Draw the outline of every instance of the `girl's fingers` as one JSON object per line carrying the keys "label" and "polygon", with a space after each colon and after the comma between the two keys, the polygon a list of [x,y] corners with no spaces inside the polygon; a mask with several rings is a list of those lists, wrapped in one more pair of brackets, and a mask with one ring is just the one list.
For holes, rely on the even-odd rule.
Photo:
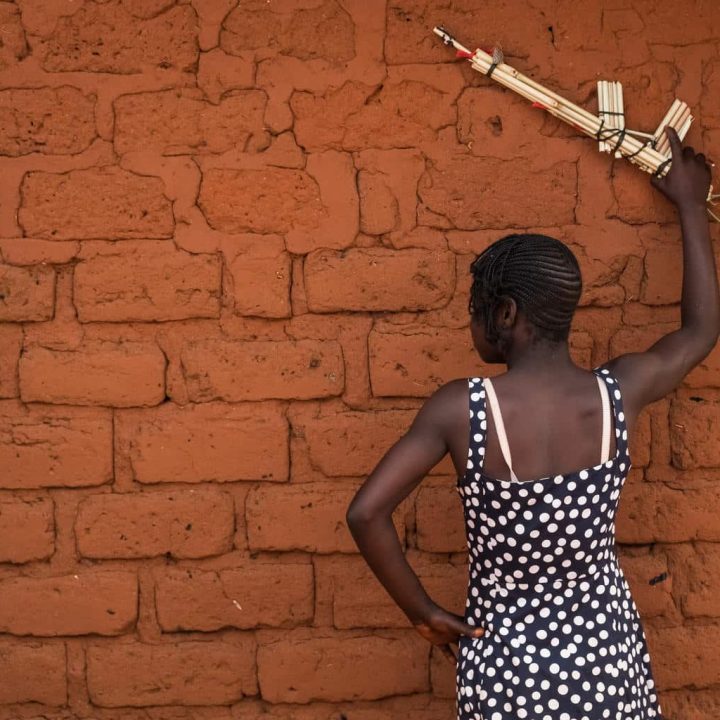
{"label": "girl's fingers", "polygon": [[484,634],[484,630],[482,627],[478,627],[467,625],[465,625],[463,629],[462,634],[472,637],[480,637]]}
{"label": "girl's fingers", "polygon": [[678,135],[674,128],[666,125],[666,133],[668,137],[669,143],[671,150],[671,155],[674,159],[680,154],[681,148],[681,142]]}

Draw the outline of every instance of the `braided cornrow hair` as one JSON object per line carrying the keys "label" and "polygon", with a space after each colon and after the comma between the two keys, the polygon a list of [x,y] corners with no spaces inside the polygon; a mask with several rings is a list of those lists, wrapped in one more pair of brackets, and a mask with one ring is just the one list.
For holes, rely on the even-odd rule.
{"label": "braided cornrow hair", "polygon": [[562,242],[545,234],[509,234],[491,245],[474,260],[470,270],[473,276],[468,310],[474,318],[485,320],[486,339],[495,343],[499,337],[494,322],[495,311],[501,296],[510,296],[537,331],[537,337],[554,341],[566,340],[569,334],[572,318],[582,291],[582,280],[578,262],[571,250]]}

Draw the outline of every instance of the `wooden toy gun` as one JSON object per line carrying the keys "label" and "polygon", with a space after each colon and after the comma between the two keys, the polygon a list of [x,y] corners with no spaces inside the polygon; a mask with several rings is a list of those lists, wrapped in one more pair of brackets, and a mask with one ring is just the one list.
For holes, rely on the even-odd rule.
{"label": "wooden toy gun", "polygon": [[[619,82],[597,81],[598,115],[590,113],[504,63],[502,51],[497,47],[488,52],[481,49],[471,51],[462,45],[443,27],[434,27],[433,32],[441,38],[445,44],[455,46],[457,57],[468,59],[475,70],[491,78],[529,100],[533,106],[546,111],[584,133],[598,140],[600,152],[614,153],[615,157],[623,157],[646,172],[659,176],[666,174],[672,161],[670,147],[664,130],[668,126],[674,128],[682,141],[693,119],[687,104],[676,99],[653,134],[625,128],[622,86]],[[713,206],[720,193],[714,194],[711,184],[706,202]],[[708,207],[708,212],[715,221],[720,222],[720,218]]]}

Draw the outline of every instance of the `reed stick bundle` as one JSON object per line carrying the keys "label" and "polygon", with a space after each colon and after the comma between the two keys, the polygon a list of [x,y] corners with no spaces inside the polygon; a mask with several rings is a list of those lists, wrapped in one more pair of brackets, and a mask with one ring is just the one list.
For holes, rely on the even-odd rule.
{"label": "reed stick bundle", "polygon": [[[441,38],[445,44],[454,46],[459,57],[467,58],[474,69],[517,93],[539,107],[585,134],[597,139],[601,150],[614,153],[616,157],[624,157],[645,172],[662,176],[668,172],[671,162],[670,150],[664,130],[668,124],[675,128],[682,139],[690,126],[692,119],[689,108],[683,101],[675,100],[654,135],[625,128],[622,89],[620,83],[598,82],[598,98],[601,116],[604,109],[608,114],[604,117],[599,117],[587,111],[505,63],[501,52],[495,51],[492,55],[480,49],[472,51],[462,45],[443,27],[434,27],[433,32]],[[707,200],[711,205],[715,196],[711,185]],[[720,222],[719,218],[708,208],[710,215]],[[609,113],[623,113],[616,116]]]}

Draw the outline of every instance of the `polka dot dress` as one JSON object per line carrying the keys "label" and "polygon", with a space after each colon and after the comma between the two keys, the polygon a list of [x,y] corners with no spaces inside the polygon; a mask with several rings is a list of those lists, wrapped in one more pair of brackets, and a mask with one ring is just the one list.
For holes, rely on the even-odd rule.
{"label": "polka dot dress", "polygon": [[469,554],[469,578],[465,622],[486,629],[480,638],[460,637],[456,678],[457,720],[642,720],[662,718],[643,627],[627,581],[619,565],[615,544],[615,520],[619,499],[630,465],[622,397],[618,384],[605,367],[593,370],[606,383],[611,401],[617,448],[614,458],[593,467],[530,481],[501,481],[482,474],[486,432],[486,387],[482,378],[469,378],[471,440],[466,473],[457,486],[463,505]]}

